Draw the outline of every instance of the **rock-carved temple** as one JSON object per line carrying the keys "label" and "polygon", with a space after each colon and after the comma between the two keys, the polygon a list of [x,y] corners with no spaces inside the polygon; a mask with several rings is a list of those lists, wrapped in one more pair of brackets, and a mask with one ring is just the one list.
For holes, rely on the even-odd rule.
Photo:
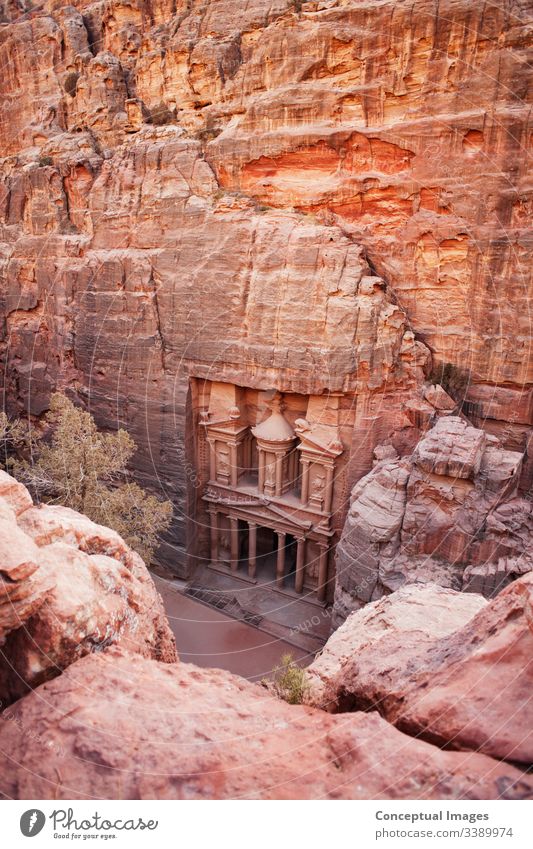
{"label": "rock-carved temple", "polygon": [[331,600],[333,593],[333,549],[336,531],[332,518],[344,496],[343,443],[341,439],[342,395],[310,396],[283,394],[276,390],[263,392],[217,382],[203,381],[200,389],[204,403],[200,404],[197,433],[198,463],[203,481],[201,497],[207,512],[206,527],[200,526],[200,536],[209,536],[209,568],[254,583],[323,603]]}

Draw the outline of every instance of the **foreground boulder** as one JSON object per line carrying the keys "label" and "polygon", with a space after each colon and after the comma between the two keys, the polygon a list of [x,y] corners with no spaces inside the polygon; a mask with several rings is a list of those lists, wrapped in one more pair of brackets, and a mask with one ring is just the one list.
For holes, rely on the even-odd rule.
{"label": "foreground boulder", "polygon": [[400,457],[392,445],[378,446],[374,452],[377,461],[372,471],[356,483],[352,491],[349,511],[337,550],[334,624],[340,624],[350,612],[409,583],[431,582],[457,590],[465,590],[492,597],[517,577],[533,570],[533,503],[519,494],[524,456],[522,452],[506,450],[496,437],[472,426],[460,416],[443,414],[425,434],[410,455]]}
{"label": "foreground boulder", "polygon": [[[491,756],[530,765],[533,760],[533,574],[528,574],[507,587],[490,603],[483,605],[472,596],[428,587],[410,587],[353,614],[327,644],[323,653],[311,666],[309,672],[312,685],[310,701],[333,710],[375,709],[404,731],[450,748],[481,751]],[[435,593],[439,605],[447,597],[450,621],[435,622],[431,594]],[[458,620],[453,618],[455,605],[470,617],[462,627],[457,628]],[[412,606],[424,601],[428,622],[423,622],[423,610]],[[470,611],[465,605],[466,597],[471,603]],[[476,603],[481,608],[474,616]]]}
{"label": "foreground boulder", "polygon": [[416,670],[420,657],[429,647],[463,627],[488,603],[477,594],[460,593],[431,584],[408,585],[352,614],[329,638],[324,648],[307,670],[309,688],[308,703],[331,712],[376,707],[389,688],[392,677],[397,687],[399,678],[406,675],[406,670]]}
{"label": "foreground boulder", "polygon": [[168,662],[177,660],[174,638],[165,615],[162,601],[143,562],[116,533],[67,508],[50,506],[36,507],[23,486],[4,474],[0,482],[0,547],[0,700],[5,704],[18,698],[41,683],[55,676],[85,654],[119,643],[125,651]]}
{"label": "foreground boulder", "polygon": [[0,469],[0,646],[4,644],[7,634],[21,625],[42,605],[52,589],[52,580],[39,569],[39,547],[20,528],[17,523],[17,517],[33,503],[26,488]]}
{"label": "foreground boulder", "polygon": [[117,648],[86,657],[3,713],[0,719],[0,744],[7,767],[0,776],[0,793],[9,798],[113,798],[214,799],[255,798],[263,799],[334,798],[486,799],[530,797],[533,793],[533,781],[511,766],[478,754],[443,751],[423,741],[410,739],[373,712],[335,716],[306,707],[288,705],[270,696],[265,690],[227,672],[197,668],[187,664],[165,665],[136,656],[122,656]]}
{"label": "foreground boulder", "polygon": [[18,521],[20,527],[40,547],[47,546],[59,541],[91,555],[99,554],[111,557],[121,562],[136,576],[149,577],[141,557],[128,546],[116,531],[93,522],[86,516],[66,507],[57,505],[31,506],[20,517]]}

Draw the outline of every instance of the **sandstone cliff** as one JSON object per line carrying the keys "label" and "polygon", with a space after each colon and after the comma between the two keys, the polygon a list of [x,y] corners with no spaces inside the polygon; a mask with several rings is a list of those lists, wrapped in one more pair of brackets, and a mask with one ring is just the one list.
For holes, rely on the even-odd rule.
{"label": "sandstone cliff", "polygon": [[400,458],[392,445],[377,446],[374,470],[356,483],[351,495],[350,507],[337,552],[335,604],[336,622],[342,621],[349,611],[409,583],[434,582],[454,589],[478,592],[490,598],[515,578],[533,570],[533,501],[519,494],[520,483],[523,478],[523,454],[506,450],[496,437],[472,426],[459,416],[443,415],[423,436],[411,454]]}
{"label": "sandstone cliff", "polygon": [[[140,445],[137,473],[175,501],[177,518],[166,556],[183,575],[187,570],[183,550],[192,540],[185,527],[197,504],[185,469],[194,451],[186,438],[195,414],[187,400],[191,377],[209,376],[247,386],[308,393],[354,389],[359,399],[348,488],[371,467],[372,448],[405,423],[402,405],[421,375],[405,369],[402,356],[420,365],[421,349],[398,332],[386,339],[392,325],[404,322],[433,353],[435,379],[466,400],[473,423],[501,437],[505,448],[523,451],[531,422],[530,289],[531,243],[527,228],[532,198],[527,163],[531,143],[527,0],[507,0],[494,6],[468,0],[365,0],[255,0],[241,5],[229,0],[167,0],[35,2],[28,13],[17,0],[5,3],[0,33],[0,72],[2,76],[0,273],[4,315],[3,346],[8,404],[38,414],[46,408],[51,388],[67,388],[87,401],[101,425],[126,424]],[[354,293],[367,264],[388,286],[385,334],[375,336],[376,321],[356,323]],[[379,380],[361,380],[364,362]]]}
{"label": "sandstone cliff", "polygon": [[[360,713],[332,716],[316,709],[282,703],[257,686],[221,670],[202,670],[187,664],[165,665],[137,657],[125,658],[112,651],[82,659],[56,680],[42,686],[0,716],[0,749],[9,768],[0,774],[0,793],[11,798],[314,799],[456,799],[529,798],[533,793],[531,778],[510,765],[474,752],[448,752],[401,733],[375,713]],[[40,751],[45,746],[48,753],[44,760]]]}

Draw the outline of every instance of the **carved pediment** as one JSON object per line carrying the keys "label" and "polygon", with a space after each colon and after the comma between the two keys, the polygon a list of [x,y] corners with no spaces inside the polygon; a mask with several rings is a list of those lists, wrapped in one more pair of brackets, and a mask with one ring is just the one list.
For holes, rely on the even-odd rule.
{"label": "carved pediment", "polygon": [[318,453],[333,458],[337,457],[344,452],[344,447],[341,441],[338,428],[326,425],[314,424],[310,424],[306,419],[298,419],[295,423],[295,431],[300,439],[299,450],[306,450],[312,453]]}

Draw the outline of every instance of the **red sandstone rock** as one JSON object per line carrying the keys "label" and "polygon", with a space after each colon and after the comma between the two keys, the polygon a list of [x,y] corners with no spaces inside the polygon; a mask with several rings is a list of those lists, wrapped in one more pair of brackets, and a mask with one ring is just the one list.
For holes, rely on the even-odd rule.
{"label": "red sandstone rock", "polygon": [[145,568],[141,558],[129,548],[119,534],[111,529],[94,522],[84,515],[66,507],[54,505],[31,506],[19,520],[19,525],[35,542],[39,546],[48,546],[57,542],[63,542],[70,546],[92,555],[99,554],[114,558],[124,564],[133,574],[145,574]]}
{"label": "red sandstone rock", "polygon": [[[457,799],[526,798],[533,792],[531,779],[511,766],[475,753],[444,752],[429,744],[403,735],[374,713],[333,716],[310,708],[288,705],[270,696],[265,690],[223,671],[200,669],[186,664],[164,665],[138,657],[121,657],[114,650],[81,659],[60,676],[9,708],[0,718],[0,745],[8,767],[0,776],[0,792],[9,798],[97,798],[230,799],[368,798]],[[32,740],[24,730],[32,728]]]}
{"label": "red sandstone rock", "polygon": [[[171,494],[181,512],[188,487],[182,456],[191,449],[184,436],[197,409],[185,410],[190,377],[209,377],[255,388],[312,393],[356,388],[357,400],[346,492],[371,466],[373,446],[390,438],[406,454],[419,436],[406,420],[426,421],[433,409],[409,398],[424,366],[423,338],[435,353],[433,380],[466,394],[473,423],[499,435],[505,448],[523,449],[532,421],[530,335],[527,152],[530,145],[526,5],[514,4],[512,11],[467,0],[417,1],[364,2],[257,0],[244,4],[195,0],[182,9],[169,2],[122,4],[75,0],[74,4],[42,3],[23,16],[11,3],[0,32],[1,108],[0,281],[6,318],[3,354],[9,405],[41,414],[54,387],[76,387],[104,426],[123,421],[142,448],[136,459],[139,476]],[[177,570],[187,571],[182,549],[194,547],[195,533],[177,518],[169,554]],[[386,281],[389,291],[380,307],[355,288],[369,273]]]}
{"label": "red sandstone rock", "polygon": [[3,470],[0,470],[0,498],[10,506],[18,517],[33,504],[30,494],[25,486]]}
{"label": "red sandstone rock", "polygon": [[30,538],[17,527],[15,513],[4,498],[0,498],[0,646],[4,645],[6,637],[12,630],[20,627],[43,603],[52,590],[52,582],[50,576],[45,575],[40,569],[40,551]]}
{"label": "red sandstone rock", "polygon": [[396,725],[440,744],[444,741],[453,748],[481,751],[496,757],[526,764],[533,763],[533,630],[531,626],[531,606],[533,598],[533,575],[528,574],[508,587],[463,628],[447,639],[429,648],[425,657],[420,660],[420,671],[412,677],[400,704],[387,713]]}
{"label": "red sandstone rock", "polygon": [[308,703],[332,712],[372,707],[384,711],[382,703],[389,691],[397,691],[408,670],[414,670],[429,647],[441,642],[463,627],[487,604],[480,595],[456,592],[431,584],[407,586],[355,612],[331,635],[323,649],[307,670],[310,687]]}
{"label": "red sandstone rock", "polygon": [[[6,705],[42,682],[58,674],[77,659],[90,652],[100,651],[108,645],[119,644],[127,651],[171,663],[176,660],[175,642],[164,613],[162,601],[141,558],[129,549],[117,533],[94,523],[71,509],[56,507],[27,507],[18,518],[5,499],[0,498],[0,699]],[[26,505],[29,497],[25,489],[5,473],[0,479],[2,490],[15,506]]]}
{"label": "red sandstone rock", "polygon": [[335,606],[336,621],[340,621],[352,610],[408,583],[431,582],[455,589],[465,589],[491,597],[514,578],[533,569],[531,550],[533,542],[533,504],[518,494],[523,454],[503,449],[496,438],[474,428],[461,418],[448,414],[440,418],[418,443],[411,456],[397,457],[387,456],[385,449],[377,448],[378,459],[373,470],[356,484],[352,491],[351,504],[341,540],[337,548]]}
{"label": "red sandstone rock", "polygon": [[445,419],[440,419],[431,430],[420,442],[415,453],[414,462],[422,471],[431,474],[454,478],[472,479],[479,473],[484,453],[486,437],[483,431],[470,426],[463,420],[456,417]]}
{"label": "red sandstone rock", "polygon": [[376,709],[404,731],[450,748],[479,751],[498,758],[529,764],[533,761],[533,630],[532,625],[533,575],[529,574],[510,585],[486,606],[479,597],[431,587],[408,587],[353,614],[328,642],[323,653],[310,667],[312,687],[311,701],[333,710]]}
{"label": "red sandstone rock", "polygon": [[39,573],[53,588],[42,605],[19,627],[8,635],[3,646],[0,668],[0,697],[4,704],[19,698],[42,682],[59,674],[77,659],[90,652],[100,652],[108,645],[119,644],[127,651],[171,663],[177,659],[174,639],[166,620],[161,600],[151,580],[139,581],[124,564],[104,555],[88,555],[63,543],[54,543],[39,550]]}

